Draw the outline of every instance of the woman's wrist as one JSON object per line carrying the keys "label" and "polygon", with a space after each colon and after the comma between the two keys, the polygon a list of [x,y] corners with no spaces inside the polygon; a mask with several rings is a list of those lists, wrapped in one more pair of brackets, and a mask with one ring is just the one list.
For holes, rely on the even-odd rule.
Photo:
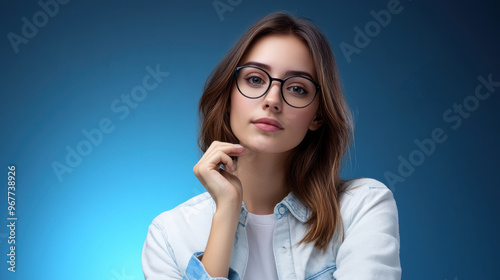
{"label": "woman's wrist", "polygon": [[225,223],[226,222],[230,224],[236,224],[239,220],[241,209],[242,202],[234,202],[232,203],[220,203],[216,205],[216,210],[214,214],[214,221],[218,223],[219,222]]}

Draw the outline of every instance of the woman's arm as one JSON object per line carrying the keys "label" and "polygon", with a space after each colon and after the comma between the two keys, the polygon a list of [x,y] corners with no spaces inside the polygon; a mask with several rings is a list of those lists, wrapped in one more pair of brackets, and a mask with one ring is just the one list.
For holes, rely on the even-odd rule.
{"label": "woman's arm", "polygon": [[[236,170],[235,164],[230,157],[244,155],[246,150],[240,145],[218,142],[214,142],[193,169],[195,174],[216,203],[216,210],[212,220],[211,228],[207,244],[204,252],[193,252],[185,271],[181,271],[178,265],[178,261],[171,246],[169,239],[169,232],[166,227],[175,226],[175,221],[165,223],[157,217],[150,225],[142,253],[142,265],[145,277],[149,280],[172,279],[226,279],[231,272],[229,267],[233,242],[240,215],[242,200],[242,193],[241,184],[238,178],[230,173]],[[223,163],[228,171],[223,170],[219,168]]]}
{"label": "woman's arm", "polygon": [[385,185],[378,181],[370,179],[368,184],[352,191],[352,196],[345,193],[346,199],[341,206],[344,210],[346,228],[344,241],[340,247],[337,256],[337,270],[333,275],[338,280],[344,280],[351,279],[362,280],[366,279],[397,280],[401,279],[401,270],[399,254],[400,247],[398,215],[396,204],[392,193]]}
{"label": "woman's arm", "polygon": [[233,241],[237,225],[239,218],[240,208],[234,208],[230,206],[224,207],[218,206],[213,218],[209,237],[205,251],[202,257],[201,261],[207,272],[212,277],[222,277],[227,278],[228,276],[230,262],[232,250]]}
{"label": "woman's arm", "polygon": [[[213,219],[210,233],[205,251],[201,259],[203,265],[208,274],[212,277],[228,277],[231,254],[234,237],[239,219],[242,202],[242,190],[241,183],[238,178],[230,173],[236,171],[236,166],[231,157],[245,154],[245,148],[237,144],[226,143],[214,141],[197,164],[193,168],[194,173],[213,198],[216,204],[216,209]],[[229,172],[219,168],[221,164],[225,165]]]}
{"label": "woman's arm", "polygon": [[149,228],[147,236],[143,247],[142,256],[142,266],[144,274],[146,280],[175,279],[182,279],[182,275],[177,266],[176,262],[173,257],[172,250],[168,241],[161,232],[166,232],[161,228],[161,224],[153,221]]}

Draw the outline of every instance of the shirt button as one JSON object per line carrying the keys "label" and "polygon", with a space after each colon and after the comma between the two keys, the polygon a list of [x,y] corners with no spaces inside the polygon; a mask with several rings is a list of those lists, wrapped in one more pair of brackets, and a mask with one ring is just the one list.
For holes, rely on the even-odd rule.
{"label": "shirt button", "polygon": [[282,216],[284,214],[286,210],[284,206],[281,206],[278,210],[278,211]]}

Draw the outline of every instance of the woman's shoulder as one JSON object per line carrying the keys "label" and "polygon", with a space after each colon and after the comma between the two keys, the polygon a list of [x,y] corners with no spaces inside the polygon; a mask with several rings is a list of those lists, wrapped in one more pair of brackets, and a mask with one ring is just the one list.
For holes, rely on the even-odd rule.
{"label": "woman's shoulder", "polygon": [[212,198],[208,192],[203,193],[191,198],[172,209],[164,212],[154,218],[153,223],[158,225],[163,228],[173,223],[177,227],[182,224],[187,222],[191,223],[201,219],[205,219],[212,216],[215,210],[215,204]]}
{"label": "woman's shoulder", "polygon": [[371,178],[364,177],[360,177],[355,179],[347,180],[344,184],[344,190],[343,194],[348,196],[365,192],[391,192],[389,188],[383,183],[375,179]]}
{"label": "woman's shoulder", "polygon": [[154,218],[149,228],[148,236],[146,242],[150,252],[157,257],[159,256],[154,254],[165,254],[161,258],[170,260],[169,263],[173,262],[179,271],[185,271],[186,267],[194,252],[199,252],[204,251],[209,236],[212,218],[215,207],[215,203],[208,193],[203,193],[184,202],[172,209],[164,212]]}
{"label": "woman's shoulder", "polygon": [[340,207],[343,217],[347,218],[348,220],[360,212],[371,211],[382,208],[391,208],[389,210],[393,212],[397,210],[396,203],[392,192],[384,183],[372,178],[356,178],[346,182],[345,190],[342,193],[340,197]]}

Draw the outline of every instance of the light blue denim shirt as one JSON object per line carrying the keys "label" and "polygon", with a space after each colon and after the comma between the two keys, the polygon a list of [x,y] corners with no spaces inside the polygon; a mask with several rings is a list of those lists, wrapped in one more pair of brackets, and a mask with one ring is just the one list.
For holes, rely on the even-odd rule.
{"label": "light blue denim shirt", "polygon": [[[298,279],[320,279],[355,280],[374,279],[389,280],[401,278],[401,269],[399,255],[399,231],[397,207],[391,191],[382,183],[373,179],[355,179],[340,197],[340,205],[345,237],[343,242],[334,237],[325,250],[318,250],[313,243],[299,243],[309,229],[305,223],[311,215],[310,211],[292,192],[274,207],[274,215],[276,222],[273,237],[273,247],[278,277],[283,280]],[[169,211],[164,212],[154,219],[149,228],[142,252],[142,266],[146,280],[173,279],[227,279],[209,277],[200,260],[208,240],[213,215],[215,211],[215,204],[209,193],[203,193]],[[234,240],[228,279],[243,279],[249,253],[246,233],[247,211],[243,203],[237,229]]]}

